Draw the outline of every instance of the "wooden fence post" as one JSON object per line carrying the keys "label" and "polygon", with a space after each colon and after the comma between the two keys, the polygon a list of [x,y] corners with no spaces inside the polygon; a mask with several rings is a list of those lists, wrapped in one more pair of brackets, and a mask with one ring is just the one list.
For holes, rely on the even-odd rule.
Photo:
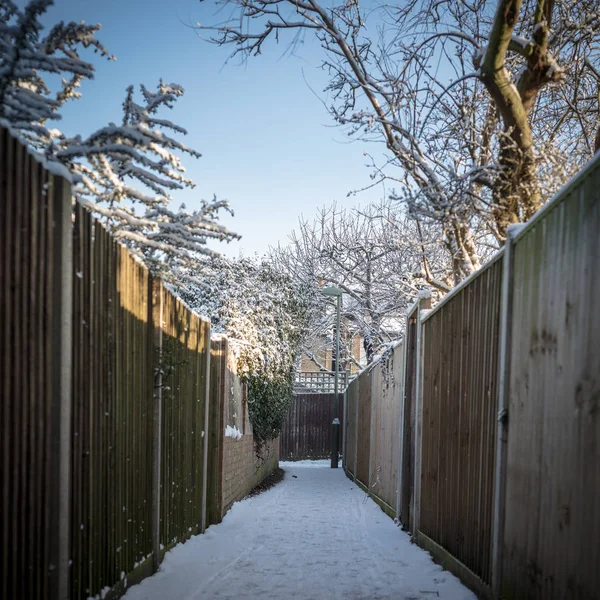
{"label": "wooden fence post", "polygon": [[354,444],[353,471],[353,479],[356,484],[357,478],[358,454],[358,448],[359,416],[360,394],[360,380],[358,383],[358,389],[356,394],[355,405],[355,414],[354,418],[355,426]]}
{"label": "wooden fence post", "polygon": [[342,441],[342,462],[343,468],[346,473],[347,470],[347,434],[348,422],[347,399],[348,393],[347,395],[348,386],[347,388],[348,377],[346,377],[346,386],[344,390],[343,397],[343,418]]}
{"label": "wooden fence post", "polygon": [[152,280],[152,294],[150,300],[152,307],[152,325],[150,329],[153,342],[153,351],[150,359],[155,368],[154,383],[154,396],[152,456],[152,564],[154,573],[158,570],[161,560],[160,537],[161,489],[162,421],[162,407],[163,403],[162,392],[163,382],[162,378],[163,320],[163,290],[160,280]]}
{"label": "wooden fence post", "polygon": [[208,446],[210,427],[210,423],[209,419],[210,415],[209,407],[210,403],[210,391],[211,335],[210,321],[202,321],[203,329],[205,361],[204,370],[205,375],[204,398],[204,414],[203,437],[203,471],[202,475],[201,528],[202,533],[206,530],[207,524],[207,504],[208,466]]}
{"label": "wooden fence post", "polygon": [[499,335],[498,406],[496,448],[494,471],[495,480],[492,531],[492,563],[491,567],[492,581],[492,599],[499,600],[501,591],[502,551],[504,532],[505,508],[506,470],[508,425],[508,411],[510,387],[510,363],[513,296],[514,265],[513,238],[509,230],[504,246],[502,290]]}
{"label": "wooden fence post", "polygon": [[[408,529],[414,533],[415,522],[414,513],[417,502],[417,467],[420,473],[420,433],[419,407],[420,381],[422,373],[421,362],[422,347],[421,338],[421,311],[431,309],[431,296],[425,296],[420,298],[408,310],[406,314],[406,327],[403,345],[403,356],[401,402],[399,422],[399,447],[397,504],[396,508],[397,518],[402,520],[403,528]],[[412,481],[410,477],[410,453],[411,447],[413,452],[412,462],[413,466]],[[414,439],[404,440],[412,427]],[[410,361],[409,357],[413,341],[414,336],[414,350]],[[405,509],[409,514],[408,524],[406,518]],[[410,384],[407,391],[407,381],[410,377]],[[411,326],[414,326],[414,333],[411,332]],[[414,407],[412,405],[414,395]]]}
{"label": "wooden fence post", "polygon": [[58,516],[52,527],[56,528],[53,535],[53,562],[51,568],[56,571],[56,577],[51,577],[54,581],[54,596],[60,600],[67,600],[70,596],[71,514],[71,424],[72,402],[72,341],[73,316],[72,307],[73,262],[72,200],[70,183],[59,177],[50,177],[49,194],[52,202],[54,251],[52,255],[52,271],[54,275],[53,306],[58,309],[52,320],[52,351],[58,359],[58,367],[52,375],[53,398],[57,399],[57,406],[54,415],[57,435],[52,443],[54,454],[52,480],[58,484],[50,488],[54,490],[53,496],[54,514]]}
{"label": "wooden fence post", "polygon": [[224,508],[223,499],[224,447],[225,411],[225,405],[229,381],[229,368],[228,364],[229,350],[228,338],[224,336],[222,347],[221,377],[220,381],[218,399],[218,407],[220,418],[220,429],[218,433],[219,445],[219,474],[218,497],[218,506],[217,513],[220,521],[223,517]]}
{"label": "wooden fence post", "polygon": [[422,311],[431,309],[431,296],[419,298],[417,314],[416,347],[415,401],[414,440],[413,505],[411,511],[411,519],[412,523],[411,530],[415,536],[417,534],[420,522],[421,467],[422,455],[422,416],[423,410],[422,399],[423,367],[424,329],[421,322]]}
{"label": "wooden fence post", "polygon": [[408,349],[409,321],[411,308],[405,314],[406,320],[403,342],[404,347],[401,384],[399,417],[398,426],[398,437],[399,441],[398,454],[398,469],[397,492],[396,513],[398,521],[400,523],[402,508],[403,487],[407,484],[404,480],[403,458],[404,452],[404,445],[405,413],[406,396],[405,392],[406,388],[407,365]]}

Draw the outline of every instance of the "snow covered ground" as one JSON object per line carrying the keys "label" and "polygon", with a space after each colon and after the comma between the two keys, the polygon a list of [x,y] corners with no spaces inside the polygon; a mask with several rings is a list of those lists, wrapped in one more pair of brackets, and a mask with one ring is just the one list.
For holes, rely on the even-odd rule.
{"label": "snow covered ground", "polygon": [[449,600],[476,600],[475,596],[452,575],[434,563],[428,554],[409,542],[408,538],[380,508],[347,478],[341,469],[330,470],[328,461],[281,463],[286,472],[283,482],[262,494],[235,504],[220,524],[178,546],[166,555],[159,572],[128,591],[126,600],[277,599],[365,599],[430,600],[439,598]]}

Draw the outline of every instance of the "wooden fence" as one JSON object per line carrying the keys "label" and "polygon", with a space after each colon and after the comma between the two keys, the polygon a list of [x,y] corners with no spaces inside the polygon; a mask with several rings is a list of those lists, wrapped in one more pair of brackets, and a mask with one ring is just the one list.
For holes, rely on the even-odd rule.
{"label": "wooden fence", "polygon": [[502,254],[498,254],[463,287],[421,319],[422,377],[418,420],[421,424],[420,439],[420,497],[416,499],[418,529],[417,536],[430,545],[435,543],[455,557],[487,585],[491,584],[492,515],[493,511],[495,442],[497,422],[500,307],[502,275]]}
{"label": "wooden fence", "polygon": [[506,509],[503,546],[502,595],[512,599],[598,598],[600,591],[600,373],[600,311],[597,304],[600,297],[600,157],[597,153],[595,161],[512,241],[512,305],[509,317],[510,337],[507,350],[510,364],[507,395],[508,423],[506,478]]}
{"label": "wooden fence", "polygon": [[154,357],[152,342],[152,284],[147,270],[120,245],[115,242],[104,228],[82,207],[76,205],[73,233],[73,315],[71,489],[71,581],[73,598],[92,596],[119,581],[121,573],[132,573],[136,565],[152,555],[152,505],[147,501],[152,492]]}
{"label": "wooden fence", "polygon": [[403,345],[399,344],[384,354],[382,358],[365,370],[351,382],[346,391],[345,414],[346,419],[344,453],[345,458],[344,465],[347,472],[360,485],[392,516],[396,516],[397,504],[399,449],[398,423],[400,418],[403,364]]}
{"label": "wooden fence", "polygon": [[[593,303],[600,295],[600,154],[521,230],[512,230],[505,246],[487,265],[449,293],[432,311],[422,298],[407,313],[404,368],[400,382],[397,430],[399,458],[389,457],[390,471],[399,470],[396,498],[386,499],[385,511],[398,516],[404,528],[445,567],[454,572],[482,598],[558,600],[565,598],[592,600],[600,588],[600,336],[600,313]],[[346,421],[345,466],[348,476],[369,487],[375,462],[371,458],[374,415],[384,404],[381,384],[371,370],[362,373],[347,388],[345,398]]]}
{"label": "wooden fence", "polygon": [[61,527],[68,518],[69,489],[59,457],[67,448],[69,440],[65,426],[70,420],[69,413],[61,414],[61,399],[70,395],[70,374],[64,365],[71,346],[65,343],[70,333],[71,270],[69,261],[71,237],[67,234],[71,226],[70,187],[66,182],[43,169],[7,131],[0,128],[0,381],[2,414],[0,421],[2,444],[0,485],[0,598],[54,599],[67,584],[65,567],[69,559],[69,536]]}
{"label": "wooden fence", "polygon": [[80,205],[73,206],[69,181],[52,175],[10,135],[0,127],[0,351],[0,387],[2,395],[2,433],[0,529],[0,599],[57,600],[118,597],[126,588],[156,570],[166,550],[222,518],[223,408],[228,394],[225,388],[226,340],[210,340],[210,323],[190,311]]}
{"label": "wooden fence", "polygon": [[[331,393],[309,393],[303,394],[295,393],[282,428],[280,439],[280,460],[323,459],[331,457],[331,437],[335,395]],[[341,426],[339,431],[343,431],[343,415],[341,411],[343,404],[343,395],[339,394],[340,421]]]}

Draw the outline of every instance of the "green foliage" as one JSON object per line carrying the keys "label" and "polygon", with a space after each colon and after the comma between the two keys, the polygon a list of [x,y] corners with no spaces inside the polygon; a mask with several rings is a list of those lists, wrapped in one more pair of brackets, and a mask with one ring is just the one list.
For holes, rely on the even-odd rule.
{"label": "green foliage", "polygon": [[287,373],[283,372],[277,376],[265,377],[265,373],[256,373],[245,377],[248,387],[248,404],[249,416],[252,424],[255,441],[259,444],[275,438],[279,435],[287,412],[292,399],[293,375],[293,370],[289,370]]}

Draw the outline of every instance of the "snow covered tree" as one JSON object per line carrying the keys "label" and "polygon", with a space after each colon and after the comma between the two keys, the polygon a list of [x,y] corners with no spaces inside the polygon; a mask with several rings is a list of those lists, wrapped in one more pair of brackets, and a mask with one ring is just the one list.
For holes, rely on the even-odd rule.
{"label": "snow covered tree", "polygon": [[[67,100],[81,97],[78,89],[83,80],[93,78],[94,66],[83,60],[79,53],[82,48],[91,48],[105,57],[112,58],[95,36],[101,25],[87,25],[83,23],[58,23],[46,35],[42,35],[43,26],[38,18],[53,4],[53,0],[33,0],[22,10],[11,0],[1,0],[0,5],[0,123],[19,131],[29,143],[39,149],[43,149],[60,133],[47,123],[61,118],[58,110]],[[51,86],[45,78],[55,76],[56,86]]]}
{"label": "snow covered tree", "polygon": [[134,100],[134,86],[129,86],[123,106],[123,118],[120,125],[109,123],[84,139],[80,136],[55,140],[52,156],[67,166],[76,177],[74,193],[78,200],[102,218],[116,238],[121,240],[140,253],[148,266],[165,278],[179,282],[183,279],[198,282],[198,273],[203,271],[205,262],[216,257],[217,253],[207,247],[207,240],[229,241],[239,237],[218,222],[219,210],[232,212],[226,200],[202,201],[200,209],[189,211],[182,205],[178,211],[171,208],[173,191],[196,186],[187,176],[179,154],[200,158],[200,153],[184,144],[169,133],[188,134],[184,128],[158,115],[160,108],[172,108],[175,100],[183,95],[184,89],[176,84],[166,84],[161,81],[155,93],[140,85],[143,102],[139,104]]}
{"label": "snow covered tree", "polygon": [[222,258],[216,261],[212,273],[206,276],[202,286],[182,290],[181,295],[191,308],[210,317],[213,331],[226,333],[236,356],[238,374],[248,385],[248,409],[255,439],[259,442],[275,438],[279,433],[291,400],[294,366],[301,342],[306,332],[316,293],[309,286],[294,281],[287,275],[279,271],[267,260],[244,258],[229,260]]}
{"label": "snow covered tree", "polygon": [[395,197],[422,221],[440,224],[454,283],[480,267],[482,245],[503,243],[508,224],[528,219],[546,199],[592,155],[594,133],[599,124],[598,89],[600,78],[600,11],[597,0],[477,0],[469,3],[450,0],[412,0],[399,4],[370,4],[363,9],[359,1],[323,4],[315,0],[222,0],[216,3],[232,8],[230,20],[213,28],[215,44],[231,45],[243,56],[258,55],[269,38],[280,40],[287,29],[292,35],[313,34],[324,51],[323,65],[331,77],[326,91],[331,115],[349,134],[384,143],[387,154],[385,166],[376,165],[378,175],[398,182]]}
{"label": "snow covered tree", "polygon": [[[434,283],[438,290],[445,292],[449,289],[448,283],[435,279],[438,275],[445,276],[439,245],[433,231],[424,229],[412,220],[399,215],[390,201],[364,208],[340,209],[335,205],[321,210],[314,221],[300,220],[298,231],[291,234],[289,245],[272,250],[272,259],[277,268],[289,274],[292,279],[314,286],[334,285],[344,290],[342,316],[344,331],[343,337],[347,342],[355,335],[361,336],[369,364],[381,346],[398,337],[403,325],[403,317],[407,307],[426,285],[425,278]],[[322,310],[312,322],[312,340],[333,331],[333,311]],[[423,264],[427,270],[427,275],[422,272]],[[349,349],[344,354],[350,358]]]}
{"label": "snow covered tree", "polygon": [[0,124],[12,128],[35,149],[44,153],[46,160],[66,166],[73,176],[75,198],[94,212],[117,238],[121,240],[140,256],[153,272],[168,280],[197,282],[205,266],[218,254],[207,246],[208,240],[231,241],[239,236],[219,223],[219,213],[223,210],[231,212],[226,200],[201,201],[198,210],[174,209],[172,193],[195,185],[185,174],[181,154],[199,158],[201,154],[175,138],[176,134],[185,135],[187,130],[156,114],[162,109],[169,108],[185,92],[180,85],[160,82],[156,92],[140,85],[142,101],[136,102],[133,85],[127,89],[121,124],[110,123],[88,136],[66,137],[48,122],[60,119],[59,109],[67,100],[80,98],[79,88],[82,81],[94,77],[94,66],[80,57],[81,49],[90,48],[106,57],[112,58],[94,35],[101,26],[81,23],[58,23],[44,36],[40,16],[53,4],[52,0],[32,0],[21,10],[11,0],[1,0],[0,5]]}

